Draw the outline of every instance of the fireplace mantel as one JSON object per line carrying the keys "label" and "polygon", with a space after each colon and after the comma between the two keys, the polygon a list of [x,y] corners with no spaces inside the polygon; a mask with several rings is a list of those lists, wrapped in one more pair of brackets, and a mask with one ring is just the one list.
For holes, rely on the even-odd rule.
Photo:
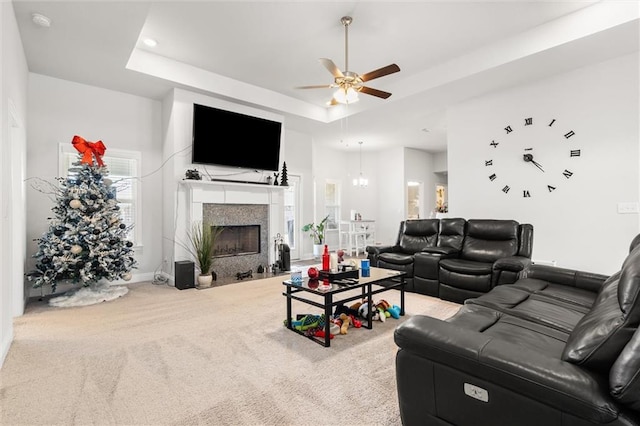
{"label": "fireplace mantel", "polygon": [[282,191],[287,187],[262,184],[258,183],[247,183],[232,181],[215,180],[217,181],[200,180],[184,179],[179,182],[185,186],[194,188],[199,187],[216,187],[238,188],[262,190],[267,192],[274,191]]}

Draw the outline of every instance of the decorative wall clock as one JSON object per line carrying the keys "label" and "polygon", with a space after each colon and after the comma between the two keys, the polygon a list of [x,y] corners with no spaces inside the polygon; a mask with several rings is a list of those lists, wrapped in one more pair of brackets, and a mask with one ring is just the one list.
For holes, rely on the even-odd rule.
{"label": "decorative wall clock", "polygon": [[575,145],[578,141],[575,132],[562,126],[556,119],[536,120],[532,117],[522,119],[522,123],[515,123],[504,126],[502,137],[491,140],[488,144],[489,153],[484,161],[485,168],[489,182],[504,194],[529,198],[536,195],[554,193],[559,187],[572,179],[574,175],[575,161],[581,157],[583,151]]}

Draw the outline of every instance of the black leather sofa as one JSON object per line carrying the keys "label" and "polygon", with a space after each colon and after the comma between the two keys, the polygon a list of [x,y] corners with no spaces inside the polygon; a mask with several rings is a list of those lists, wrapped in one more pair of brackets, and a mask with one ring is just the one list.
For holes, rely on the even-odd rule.
{"label": "black leather sofa", "polygon": [[496,287],[481,296],[467,300],[456,315],[444,321],[417,314],[395,328],[394,338],[399,349],[396,356],[396,378],[402,425],[460,425],[487,426],[503,425],[534,426],[640,425],[640,247],[637,238],[620,271],[610,276],[540,265],[530,265],[515,283]]}
{"label": "black leather sofa", "polygon": [[385,246],[367,246],[368,257],[372,266],[389,269],[400,270],[406,273],[407,284],[405,290],[438,297],[460,303],[468,298],[477,296],[487,292],[497,285],[513,283],[521,271],[531,263],[533,236],[533,227],[529,224],[521,224],[512,220],[503,220],[449,218],[445,219],[428,219],[408,220],[401,222],[396,244]]}

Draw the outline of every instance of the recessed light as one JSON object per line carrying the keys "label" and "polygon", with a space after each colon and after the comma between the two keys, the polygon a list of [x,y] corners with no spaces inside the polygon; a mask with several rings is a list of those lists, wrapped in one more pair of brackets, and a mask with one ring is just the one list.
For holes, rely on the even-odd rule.
{"label": "recessed light", "polygon": [[146,38],[142,40],[144,44],[149,47],[156,47],[158,43],[157,42],[155,39],[150,38]]}
{"label": "recessed light", "polygon": [[50,27],[51,23],[51,19],[41,14],[37,13],[33,13],[32,16],[32,21],[38,26],[47,28]]}

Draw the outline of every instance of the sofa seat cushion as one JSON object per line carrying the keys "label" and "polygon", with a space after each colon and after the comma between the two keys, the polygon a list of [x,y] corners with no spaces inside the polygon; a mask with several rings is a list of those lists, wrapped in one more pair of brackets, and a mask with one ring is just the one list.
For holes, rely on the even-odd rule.
{"label": "sofa seat cushion", "polygon": [[527,291],[535,294],[540,297],[546,297],[554,300],[563,301],[567,303],[590,309],[592,306],[598,294],[589,290],[563,285],[552,284],[547,281],[533,278],[525,278],[517,281],[512,287]]}
{"label": "sofa seat cushion", "polygon": [[414,259],[413,255],[409,254],[394,252],[388,253],[381,253],[378,258],[378,260],[389,264],[400,265],[408,265],[413,263]]}
{"label": "sofa seat cushion", "polygon": [[[406,272],[406,278],[411,279],[413,278],[414,274],[413,256],[400,253],[384,253],[384,258],[378,258],[378,267],[380,268]],[[404,289],[412,291],[412,280],[408,280],[408,286]]]}
{"label": "sofa seat cushion", "polygon": [[[559,298],[558,299],[532,291],[527,290],[511,285],[504,285],[493,288],[490,292],[473,299],[468,299],[465,303],[469,305],[478,305],[511,315],[525,320],[558,330],[568,335],[585,314],[589,311],[589,307],[582,306]],[[543,287],[538,291],[544,291]]]}
{"label": "sofa seat cushion", "polygon": [[467,275],[487,275],[492,273],[492,263],[481,262],[455,258],[453,259],[442,259],[440,262],[441,269],[447,270],[451,272]]}
{"label": "sofa seat cushion", "polygon": [[[447,294],[444,290],[448,286],[457,291],[461,290],[473,292],[474,294],[485,293],[491,290],[492,286],[492,269],[490,263],[478,262],[455,258],[457,259],[441,259],[439,265],[439,270],[438,279],[440,283],[441,295]],[[457,302],[462,302],[456,299]]]}
{"label": "sofa seat cushion", "polygon": [[570,334],[539,323],[536,323],[485,307],[477,305],[464,305],[457,313],[445,321],[457,326],[482,333],[482,334],[513,343],[526,351],[529,350],[541,353],[551,357],[559,358]]}

